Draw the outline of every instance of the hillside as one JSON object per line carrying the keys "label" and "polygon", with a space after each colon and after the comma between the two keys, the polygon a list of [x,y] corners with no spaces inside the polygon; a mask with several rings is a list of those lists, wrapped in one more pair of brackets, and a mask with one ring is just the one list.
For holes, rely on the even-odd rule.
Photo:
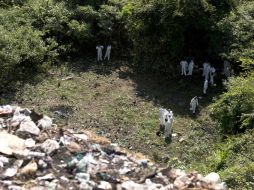
{"label": "hillside", "polygon": [[[243,136],[239,145],[239,140],[235,139],[230,139],[223,142],[221,137],[217,131],[215,122],[213,122],[207,113],[207,106],[212,102],[212,98],[219,94],[221,88],[219,84],[209,89],[208,96],[200,99],[200,105],[198,115],[193,117],[189,110],[189,100],[195,95],[200,95],[202,91],[202,82],[197,76],[192,79],[186,78],[179,78],[179,80],[174,80],[164,76],[153,77],[147,74],[138,74],[127,66],[121,65],[114,62],[101,64],[95,63],[91,60],[81,60],[69,67],[68,63],[60,68],[52,69],[48,77],[36,84],[33,78],[33,84],[28,83],[19,90],[11,100],[5,101],[24,107],[33,108],[39,112],[46,114],[54,118],[54,122],[60,127],[77,130],[90,130],[101,136],[105,137],[122,147],[129,149],[136,152],[141,152],[160,165],[174,167],[191,171],[197,170],[204,175],[214,171],[222,174],[222,179],[229,183],[229,187],[252,187],[251,182],[249,185],[242,179],[238,181],[237,176],[241,177],[250,175],[253,170],[253,164],[249,158],[252,154],[250,150],[253,145],[253,141],[245,142],[248,138],[249,133]],[[174,113],[173,133],[176,134],[171,144],[165,143],[164,138],[156,135],[159,127],[158,112],[160,107],[172,109]],[[240,152],[244,151],[247,157],[240,154],[235,154],[235,148],[241,146]],[[238,164],[233,166],[235,159],[239,160]],[[238,173],[240,167],[242,172]]]}

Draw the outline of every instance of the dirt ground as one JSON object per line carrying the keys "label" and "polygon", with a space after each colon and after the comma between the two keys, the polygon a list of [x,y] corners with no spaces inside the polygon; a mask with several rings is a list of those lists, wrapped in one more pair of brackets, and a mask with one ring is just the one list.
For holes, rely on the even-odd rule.
{"label": "dirt ground", "polygon": [[[99,63],[87,65],[81,61],[78,65],[72,67],[64,66],[51,70],[51,76],[37,84],[27,84],[17,93],[12,103],[25,107],[33,108],[50,116],[53,117],[58,126],[76,129],[86,129],[91,130],[102,136],[109,138],[113,142],[117,143],[122,147],[146,154],[157,162],[167,163],[170,158],[181,158],[181,146],[188,146],[183,143],[188,137],[190,133],[200,126],[200,122],[206,113],[207,106],[211,103],[213,97],[219,94],[221,89],[220,84],[209,87],[207,97],[202,97],[203,80],[197,70],[192,77],[188,76],[184,77],[179,75],[177,79],[171,79],[170,76],[164,75],[141,74],[133,70],[129,67],[114,63]],[[159,137],[156,134],[159,127],[159,120],[158,115],[160,107],[173,110],[174,116],[173,131],[178,135],[173,140],[171,144],[167,144],[164,140],[163,136]],[[200,96],[200,104],[198,112],[196,116],[192,115],[189,109],[189,103],[192,97],[196,96]]]}

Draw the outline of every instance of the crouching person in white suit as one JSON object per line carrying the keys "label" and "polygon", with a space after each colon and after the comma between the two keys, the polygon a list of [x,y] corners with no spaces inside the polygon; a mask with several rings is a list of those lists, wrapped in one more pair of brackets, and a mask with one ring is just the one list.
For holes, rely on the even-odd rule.
{"label": "crouching person in white suit", "polygon": [[196,108],[198,105],[198,98],[196,95],[195,97],[191,99],[190,106],[190,110],[192,110],[193,116],[196,112]]}
{"label": "crouching person in white suit", "polygon": [[158,134],[156,135],[160,135],[160,132],[163,131],[164,131],[165,137],[165,141],[167,142],[171,142],[172,140],[172,130],[173,116],[173,112],[171,111],[169,111],[165,109],[160,108],[159,114],[160,126],[160,131],[156,133]]}
{"label": "crouching person in white suit", "polygon": [[106,57],[109,61],[110,59],[111,49],[111,45],[108,45],[106,51],[104,58],[105,61]]}
{"label": "crouching person in white suit", "polygon": [[98,45],[97,47],[96,45],[97,53],[97,61],[102,61],[103,60],[102,57],[102,50],[104,47],[100,45]]}

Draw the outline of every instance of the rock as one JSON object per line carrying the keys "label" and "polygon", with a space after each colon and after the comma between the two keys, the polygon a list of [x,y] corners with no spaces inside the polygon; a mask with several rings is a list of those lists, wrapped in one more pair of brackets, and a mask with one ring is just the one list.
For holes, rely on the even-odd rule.
{"label": "rock", "polygon": [[0,156],[0,167],[1,169],[4,165],[5,164],[9,162],[9,159],[3,156]]}
{"label": "rock", "polygon": [[227,188],[226,184],[223,182],[219,184],[215,184],[213,188],[215,189],[213,190],[226,190]]}
{"label": "rock", "polygon": [[34,161],[29,162],[26,166],[25,166],[22,168],[21,169],[20,174],[25,175],[30,175],[31,173],[31,175],[35,174],[38,169],[37,163]]}
{"label": "rock", "polygon": [[28,156],[33,157],[37,157],[41,158],[46,156],[46,154],[44,153],[38,152],[34,152],[30,151],[28,154]]}
{"label": "rock", "polygon": [[60,180],[66,183],[70,182],[69,181],[69,179],[67,177],[63,176],[62,177],[61,175]]}
{"label": "rock", "polygon": [[27,148],[30,148],[35,146],[35,141],[31,138],[27,139],[26,139],[24,143]]}
{"label": "rock", "polygon": [[41,177],[37,177],[38,180],[41,181],[43,180],[48,181],[55,179],[55,178],[54,174],[50,173],[48,174],[47,174]]}
{"label": "rock", "polygon": [[13,165],[13,166],[5,170],[5,172],[1,175],[5,178],[8,177],[12,177],[16,175],[18,170],[22,164],[23,162],[23,160],[16,160]]}
{"label": "rock", "polygon": [[2,118],[0,118],[0,129],[5,128],[6,127],[5,120]]}
{"label": "rock", "polygon": [[48,163],[44,162],[41,158],[38,162],[39,167],[44,169],[47,168],[47,164]]}
{"label": "rock", "polygon": [[79,182],[83,183],[81,182],[88,182],[90,179],[90,175],[87,173],[77,173],[75,177],[75,180],[76,178]]}
{"label": "rock", "polygon": [[72,141],[65,145],[65,147],[72,153],[77,153],[82,151],[82,149],[80,145]]}
{"label": "rock", "polygon": [[210,173],[206,176],[203,178],[203,182],[204,181],[207,183],[211,183],[215,184],[216,183],[220,183],[221,182],[219,174],[218,174],[214,172],[213,172],[211,173]]}
{"label": "rock", "polygon": [[57,141],[50,139],[49,139],[45,141],[41,146],[42,149],[45,153],[50,154],[57,150],[60,147]]}
{"label": "rock", "polygon": [[127,182],[123,182],[121,186],[123,189],[128,190],[149,190],[147,189],[149,188],[144,185],[136,183],[132,181],[125,181]]}
{"label": "rock", "polygon": [[97,187],[97,188],[105,190],[111,190],[112,188],[111,184],[108,182],[104,181],[100,181],[100,183]]}
{"label": "rock", "polygon": [[5,106],[0,106],[0,115],[11,114],[13,110],[13,108],[9,105],[3,105]]}
{"label": "rock", "polygon": [[25,141],[22,139],[14,135],[9,134],[4,131],[2,132],[0,132],[0,152],[7,155],[11,155],[16,152],[19,151],[24,151],[26,147],[25,146]]}
{"label": "rock", "polygon": [[84,134],[73,134],[74,137],[78,140],[87,141],[88,140],[88,136]]}
{"label": "rock", "polygon": [[39,135],[40,131],[40,130],[32,120],[26,120],[24,121],[23,121],[20,123],[20,127],[17,132],[26,132],[30,134],[37,135]]}
{"label": "rock", "polygon": [[47,116],[43,116],[43,118],[39,120],[38,121],[38,125],[37,126],[42,129],[50,129],[51,128],[53,123],[51,118]]}
{"label": "rock", "polygon": [[22,187],[20,186],[14,185],[8,186],[8,189],[11,190],[22,190]]}

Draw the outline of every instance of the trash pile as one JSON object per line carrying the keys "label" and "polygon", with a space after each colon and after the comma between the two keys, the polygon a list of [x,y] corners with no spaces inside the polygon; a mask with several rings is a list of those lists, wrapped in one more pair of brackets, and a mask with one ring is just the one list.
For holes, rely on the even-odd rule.
{"label": "trash pile", "polygon": [[50,117],[37,113],[33,110],[8,105],[0,107],[0,189],[19,190],[49,190],[68,189],[72,190],[79,189],[97,189],[108,190],[112,189],[123,190],[154,190],[158,189],[165,190],[191,189],[196,190],[200,189],[223,190],[227,188],[220,180],[218,173],[211,173],[204,177],[196,172],[187,173],[180,169],[160,168],[155,164],[143,157],[139,157],[118,147],[117,144],[110,143],[107,139],[99,137],[88,131],[76,131],[60,128],[55,125]]}

